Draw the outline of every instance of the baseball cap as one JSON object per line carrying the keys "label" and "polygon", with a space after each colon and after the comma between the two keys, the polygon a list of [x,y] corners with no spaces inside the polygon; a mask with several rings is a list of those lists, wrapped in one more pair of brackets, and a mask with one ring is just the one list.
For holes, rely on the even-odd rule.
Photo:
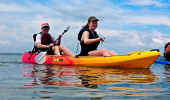
{"label": "baseball cap", "polygon": [[95,16],[92,16],[88,18],[88,21],[95,21],[93,20],[99,21]]}
{"label": "baseball cap", "polygon": [[41,25],[41,29],[42,28],[46,26],[50,28],[50,25],[47,23],[42,23]]}

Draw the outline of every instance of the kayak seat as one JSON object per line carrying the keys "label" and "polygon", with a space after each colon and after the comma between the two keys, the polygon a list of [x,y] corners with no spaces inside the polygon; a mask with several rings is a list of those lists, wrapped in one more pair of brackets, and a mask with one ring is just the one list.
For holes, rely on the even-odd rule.
{"label": "kayak seat", "polygon": [[[33,49],[31,50],[33,51],[28,51],[28,53],[31,53],[29,59],[28,57],[28,61],[34,53],[38,53],[37,54],[41,52],[41,50],[40,50],[34,45]],[[35,44],[37,34],[33,34],[33,40]]]}

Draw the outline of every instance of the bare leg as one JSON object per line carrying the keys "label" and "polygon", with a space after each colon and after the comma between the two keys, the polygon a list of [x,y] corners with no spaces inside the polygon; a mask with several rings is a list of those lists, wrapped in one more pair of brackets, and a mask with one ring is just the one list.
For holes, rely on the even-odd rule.
{"label": "bare leg", "polygon": [[53,52],[54,50],[54,54],[60,56],[59,46],[58,48],[58,46],[54,46],[55,47],[52,47]]}
{"label": "bare leg", "polygon": [[111,56],[118,55],[115,51],[112,50],[108,52]]}
{"label": "bare leg", "polygon": [[90,51],[88,54],[91,56],[111,56],[107,51],[106,49],[100,49],[98,50]]}
{"label": "bare leg", "polygon": [[66,56],[70,56],[74,57],[75,55],[68,49],[63,45],[60,45],[59,48],[60,52],[63,52]]}

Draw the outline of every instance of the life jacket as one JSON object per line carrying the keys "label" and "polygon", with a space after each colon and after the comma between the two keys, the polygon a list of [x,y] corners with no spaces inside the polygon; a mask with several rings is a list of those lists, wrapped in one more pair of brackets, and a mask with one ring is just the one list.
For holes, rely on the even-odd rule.
{"label": "life jacket", "polygon": [[[49,45],[49,44],[54,42],[50,34],[43,34],[43,32],[39,32],[41,33],[35,34],[33,36],[34,44],[36,40],[36,36],[39,34],[43,35],[42,36],[41,39],[41,43],[44,45]],[[33,54],[37,52],[39,53],[40,52],[44,50],[42,49],[36,48],[38,47],[34,45],[33,49],[31,49],[33,50],[28,52],[31,53],[29,59],[28,57],[28,61],[32,55]]]}
{"label": "life jacket", "polygon": [[89,50],[90,51],[97,50],[97,48],[100,42],[98,41],[99,42],[95,42],[91,44],[85,44],[84,41],[81,41],[81,38],[84,31],[88,31],[89,33],[89,39],[94,39],[99,37],[99,36],[96,31],[92,32],[89,28],[83,28],[83,30],[82,28],[78,34],[78,39],[80,42],[81,47],[81,51],[79,55],[80,56],[84,56],[88,55]]}
{"label": "life jacket", "polygon": [[42,34],[41,41],[42,44],[44,45],[48,45],[52,43],[54,43],[54,42],[50,34]]}
{"label": "life jacket", "polygon": [[43,34],[41,31],[40,33],[36,34],[33,35],[34,43],[36,40],[36,36],[39,34],[41,34],[42,35],[41,40],[41,44],[45,45],[49,45],[49,44],[54,42],[51,35],[49,34]]}

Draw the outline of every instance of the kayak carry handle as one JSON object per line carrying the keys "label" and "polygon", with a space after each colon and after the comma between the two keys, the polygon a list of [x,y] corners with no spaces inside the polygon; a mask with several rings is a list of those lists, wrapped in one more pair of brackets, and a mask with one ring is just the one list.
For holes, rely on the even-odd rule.
{"label": "kayak carry handle", "polygon": [[160,52],[160,50],[158,49],[153,49],[149,51],[155,51]]}

